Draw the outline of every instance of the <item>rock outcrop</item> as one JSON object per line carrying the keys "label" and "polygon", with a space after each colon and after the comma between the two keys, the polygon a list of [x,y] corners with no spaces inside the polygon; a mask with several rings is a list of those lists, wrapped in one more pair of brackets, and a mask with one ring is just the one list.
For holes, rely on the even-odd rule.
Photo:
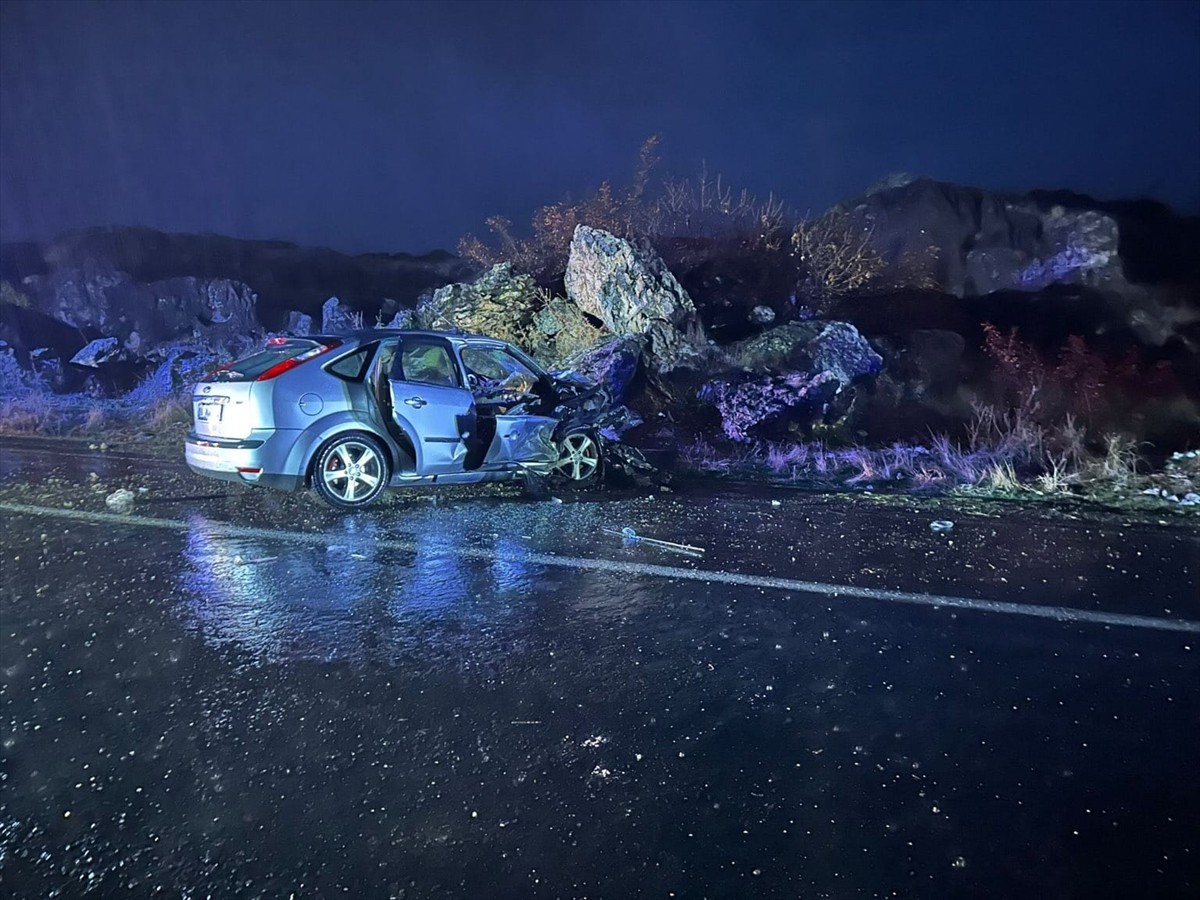
{"label": "rock outcrop", "polygon": [[1053,284],[1109,285],[1119,287],[1125,283],[1119,250],[1119,227],[1116,218],[1096,209],[1070,208],[1060,204],[1044,206],[1028,196],[995,194],[983,190],[919,178],[888,185],[838,207],[865,233],[869,233],[871,246],[884,260],[885,270],[877,281],[880,286],[911,287],[936,284],[945,292],[960,297],[977,296],[1003,290],[1037,291]]}
{"label": "rock outcrop", "polygon": [[335,334],[350,331],[362,327],[362,313],[356,313],[340,301],[338,297],[334,296],[327,299],[321,309],[321,334]]}
{"label": "rock outcrop", "polygon": [[421,294],[451,282],[468,280],[480,271],[476,265],[442,251],[421,255],[376,253],[351,256],[326,248],[305,247],[281,241],[252,241],[218,235],[163,233],[144,228],[106,227],[71,232],[47,242],[0,245],[0,278],[27,292],[22,283],[31,276],[45,276],[66,270],[85,270],[101,279],[105,270],[124,273],[135,283],[153,283],[186,277],[243,284],[258,297],[257,318],[268,331],[283,330],[289,312],[295,309],[316,319],[326,298],[336,295],[351,309],[373,319],[384,297],[410,309]]}
{"label": "rock outcrop", "polygon": [[246,285],[221,279],[185,277],[147,283],[137,283],[125,272],[89,266],[82,269],[62,269],[49,275],[26,278],[25,288],[31,292],[34,309],[78,329],[93,329],[115,338],[136,352],[165,342],[202,335],[210,336],[215,341],[231,341],[263,332],[256,314],[257,296]]}

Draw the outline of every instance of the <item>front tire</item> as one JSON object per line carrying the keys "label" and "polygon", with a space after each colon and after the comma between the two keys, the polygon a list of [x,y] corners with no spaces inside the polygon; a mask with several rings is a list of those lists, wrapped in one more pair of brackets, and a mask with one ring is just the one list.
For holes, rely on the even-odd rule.
{"label": "front tire", "polygon": [[384,492],[390,479],[390,463],[385,449],[380,441],[370,435],[355,433],[335,437],[323,446],[315,459],[312,477],[312,486],[321,499],[335,507],[343,509],[363,509],[376,502]]}
{"label": "front tire", "polygon": [[602,469],[602,461],[598,439],[594,433],[584,430],[568,433],[561,441],[559,447],[560,456],[552,473],[553,480],[572,488],[580,489],[592,486],[599,480]]}

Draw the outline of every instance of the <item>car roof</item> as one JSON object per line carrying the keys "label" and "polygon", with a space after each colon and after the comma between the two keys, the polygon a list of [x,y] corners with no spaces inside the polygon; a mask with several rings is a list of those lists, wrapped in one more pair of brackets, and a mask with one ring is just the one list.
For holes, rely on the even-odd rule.
{"label": "car roof", "polygon": [[312,334],[305,337],[312,340],[336,339],[345,342],[353,341],[361,344],[389,337],[424,337],[444,339],[457,342],[479,341],[507,345],[503,340],[485,335],[453,331],[444,331],[412,329],[377,328],[379,329],[360,329],[346,332],[323,334]]}

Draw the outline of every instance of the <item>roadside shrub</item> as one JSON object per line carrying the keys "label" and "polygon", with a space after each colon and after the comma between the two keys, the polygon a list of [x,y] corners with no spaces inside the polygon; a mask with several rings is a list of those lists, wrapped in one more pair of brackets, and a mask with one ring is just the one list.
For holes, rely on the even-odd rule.
{"label": "roadside shrub", "polygon": [[40,375],[22,368],[11,351],[0,353],[0,433],[38,433],[56,435],[79,433],[91,434],[126,427],[148,427],[156,430],[191,420],[190,387],[229,355],[201,347],[178,347],[133,389],[120,397],[104,398],[85,393],[57,394]]}
{"label": "roadside shrub", "polygon": [[984,323],[984,351],[993,363],[992,383],[994,390],[994,402],[1014,414],[1017,420],[1035,422],[1042,425],[1057,425],[1072,416],[1088,424],[1098,410],[1109,369],[1105,359],[1088,348],[1082,338],[1071,335],[1054,362],[1045,360],[1033,346],[1021,339],[1015,327],[1004,333],[990,323]]}
{"label": "roadside shrub", "polygon": [[747,191],[735,192],[719,175],[711,176],[705,167],[696,178],[668,179],[654,185],[651,177],[659,162],[659,138],[651,135],[642,146],[630,186],[622,194],[605,180],[591,197],[581,201],[564,201],[539,208],[532,218],[530,237],[518,237],[510,220],[496,215],[486,221],[492,236],[490,243],[468,234],[458,244],[458,254],[486,267],[508,260],[518,272],[531,274],[543,285],[556,281],[564,273],[572,237],[579,224],[601,229],[633,242],[648,242],[671,268],[684,263],[694,265],[717,250],[785,252],[790,228],[788,207],[772,195],[761,203]]}
{"label": "roadside shrub", "polygon": [[1166,421],[1195,421],[1195,407],[1167,362],[1145,363],[1134,350],[1120,357],[1107,356],[1092,349],[1079,336],[1070,336],[1056,355],[1047,357],[1022,338],[1016,328],[1003,332],[987,322],[984,326],[984,350],[992,365],[986,398],[975,408],[976,420],[972,427],[973,441],[1028,440],[1039,432],[1048,450],[1067,456],[1074,467],[1084,453],[1101,450],[1097,436],[1109,432],[1161,428]]}
{"label": "roadside shrub", "polygon": [[793,230],[791,240],[794,255],[802,267],[806,297],[809,302],[821,305],[840,296],[869,289],[877,283],[885,268],[884,261],[871,244],[872,228],[855,226],[846,212],[834,209],[816,220],[798,223]]}
{"label": "roadside shrub", "polygon": [[511,262],[517,271],[533,275],[542,281],[552,280],[564,271],[570,243],[576,227],[582,223],[630,239],[645,232],[649,216],[646,195],[650,174],[658,162],[659,137],[652,136],[644,142],[639,155],[639,162],[629,189],[622,195],[617,195],[608,181],[603,182],[592,197],[576,203],[566,201],[542,207],[533,215],[531,238],[519,238],[513,233],[511,221],[497,215],[485,220],[497,244],[493,247],[473,235],[467,235],[458,243],[458,254],[483,265],[492,266],[504,261]]}

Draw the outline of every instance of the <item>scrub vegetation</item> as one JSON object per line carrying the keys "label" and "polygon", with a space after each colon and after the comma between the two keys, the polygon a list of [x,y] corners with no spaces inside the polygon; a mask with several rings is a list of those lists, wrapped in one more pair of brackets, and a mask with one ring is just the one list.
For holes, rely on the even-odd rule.
{"label": "scrub vegetation", "polygon": [[[191,423],[191,385],[206,372],[226,360],[216,356],[193,355],[183,359],[177,356],[168,359],[130,391],[118,397],[104,397],[98,392],[56,393],[44,374],[22,368],[11,352],[0,353],[0,434],[18,435],[25,434],[73,437],[94,437],[108,441],[128,440],[140,436],[142,440],[183,438]],[[177,443],[170,446],[178,451]]]}

